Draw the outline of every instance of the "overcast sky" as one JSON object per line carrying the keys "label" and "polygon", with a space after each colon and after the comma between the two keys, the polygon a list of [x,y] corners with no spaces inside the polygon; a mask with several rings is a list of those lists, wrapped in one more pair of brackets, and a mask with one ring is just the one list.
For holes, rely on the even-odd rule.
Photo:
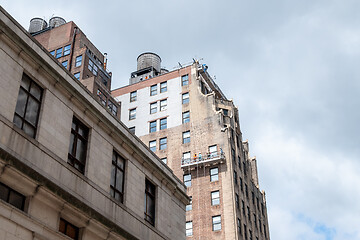
{"label": "overcast sky", "polygon": [[31,17],[44,17],[48,20],[52,15],[61,16],[68,21],[73,20],[101,52],[108,52],[109,68],[113,73],[113,89],[127,84],[131,72],[136,70],[136,58],[142,52],[151,51],[161,55],[162,65],[171,70],[179,63],[185,64],[191,62],[194,57],[209,65],[209,73],[216,76],[216,82],[228,98],[232,98],[239,109],[243,138],[249,140],[251,154],[257,157],[260,185],[266,192],[271,239],[276,240],[360,240],[360,234],[360,88],[360,1],[356,0],[250,0],[225,1],[205,0],[192,0],[74,1],[0,0],[1,4],[24,28],[28,29]]}

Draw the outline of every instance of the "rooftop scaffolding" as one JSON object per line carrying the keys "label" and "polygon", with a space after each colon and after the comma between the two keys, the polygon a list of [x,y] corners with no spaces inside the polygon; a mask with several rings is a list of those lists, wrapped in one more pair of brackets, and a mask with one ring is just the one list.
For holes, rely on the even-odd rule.
{"label": "rooftop scaffolding", "polygon": [[213,152],[202,155],[196,157],[188,158],[185,159],[183,157],[181,163],[181,168],[191,167],[193,166],[197,166],[200,164],[206,164],[223,163],[225,160],[225,155],[223,151],[218,151],[220,152]]}

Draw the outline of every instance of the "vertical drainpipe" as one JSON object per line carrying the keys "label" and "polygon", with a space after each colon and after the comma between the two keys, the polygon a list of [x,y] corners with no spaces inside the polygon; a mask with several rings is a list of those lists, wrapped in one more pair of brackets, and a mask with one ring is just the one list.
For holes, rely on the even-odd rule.
{"label": "vertical drainpipe", "polygon": [[73,55],[74,47],[75,43],[75,39],[77,31],[77,29],[79,28],[75,27],[74,28],[72,43],[71,51],[70,55],[69,68],[69,72],[71,72],[72,65]]}

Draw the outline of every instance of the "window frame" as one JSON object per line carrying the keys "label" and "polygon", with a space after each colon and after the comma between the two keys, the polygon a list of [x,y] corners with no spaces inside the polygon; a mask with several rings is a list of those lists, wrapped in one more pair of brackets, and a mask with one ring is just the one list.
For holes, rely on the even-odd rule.
{"label": "window frame", "polygon": [[167,92],[167,81],[163,81],[165,82],[161,82],[160,85],[160,93]]}
{"label": "window frame", "polygon": [[[220,205],[220,191],[218,190],[214,190],[216,191],[212,191],[211,194],[211,205],[214,206]],[[213,195],[217,194],[217,197]]]}
{"label": "window frame", "polygon": [[117,116],[118,110],[118,106],[117,108],[116,104],[109,100],[108,99],[108,104],[107,106],[111,113],[115,116]]}
{"label": "window frame", "polygon": [[160,130],[168,129],[167,128],[167,117],[163,118],[162,118],[158,121],[160,121]]}
{"label": "window frame", "polygon": [[[0,192],[0,199],[13,206],[23,211],[24,211],[25,206],[26,196],[22,194],[10,187],[1,182],[0,183],[0,190],[3,189]],[[14,196],[15,195],[20,201],[21,199],[21,203],[19,206],[18,204],[15,198],[15,201],[12,196]],[[8,191],[7,192],[5,197],[4,190]]]}
{"label": "window frame", "polygon": [[189,92],[185,92],[187,93],[183,93],[182,96],[182,104],[188,104],[189,102]]}
{"label": "window frame", "polygon": [[71,44],[69,44],[65,46],[64,45],[63,56],[66,56],[70,54],[71,52]]}
{"label": "window frame", "polygon": [[[73,116],[71,131],[71,135],[70,140],[68,158],[67,163],[83,174],[85,174],[85,169],[87,156],[88,148],[88,141],[90,130],[84,123],[77,118],[78,117]],[[83,143],[83,147],[85,148],[79,151],[84,151],[83,158],[84,159],[78,159],[77,156],[77,150],[78,152],[77,146],[79,138]],[[73,135],[73,143],[71,147],[71,141]],[[83,137],[81,133],[81,132],[85,133]],[[73,129],[74,123],[75,125],[75,129]],[[72,148],[70,154],[70,147]],[[79,130],[81,127],[81,131],[80,133]],[[79,167],[76,166],[79,165]]]}
{"label": "window frame", "polygon": [[156,120],[154,121],[150,121],[149,124],[149,133],[152,133],[157,131],[157,121]]}
{"label": "window frame", "polygon": [[162,99],[164,100],[160,100],[160,109],[158,110],[163,111],[167,110],[167,99]]}
{"label": "window frame", "polygon": [[184,124],[190,122],[190,111],[185,111],[187,112],[182,112],[182,123]]}
{"label": "window frame", "polygon": [[[220,231],[222,229],[221,222],[221,215],[215,215],[217,216],[212,216],[212,231]],[[216,226],[220,226],[220,228],[217,228],[215,229]],[[219,220],[215,222],[215,219],[219,219]]]}
{"label": "window frame", "polygon": [[136,108],[131,108],[133,109],[129,109],[129,120],[133,120],[136,119]]}
{"label": "window frame", "polygon": [[57,59],[63,56],[63,47],[59,48],[56,49],[55,58]]}
{"label": "window frame", "polygon": [[[59,225],[59,232],[69,237],[70,238],[75,239],[75,240],[79,239],[79,228],[62,218],[60,218]],[[67,228],[68,226],[72,227],[75,231],[75,236],[74,238],[68,235],[67,232]],[[62,231],[61,227],[61,223],[64,222],[65,226],[64,227],[64,231]]]}
{"label": "window frame", "polygon": [[[159,150],[163,150],[167,149],[167,137],[163,137],[165,138],[160,138],[159,141]],[[164,141],[166,142],[161,142]]]}
{"label": "window frame", "polygon": [[191,236],[193,236],[193,221],[187,221],[186,224],[186,237]]}
{"label": "window frame", "polygon": [[134,91],[130,92],[130,102],[133,102],[137,101],[137,91]]}
{"label": "window frame", "polygon": [[[19,128],[32,138],[36,137],[39,121],[42,103],[44,89],[31,78],[27,74],[23,73],[18,93],[16,105],[14,113],[13,122],[15,126]],[[35,119],[28,119],[28,116],[31,117],[31,113],[33,113],[34,108],[31,112],[27,112],[29,105],[31,108],[32,102],[37,104],[37,114]],[[38,89],[38,96],[34,95],[33,89]],[[33,133],[27,132],[31,127]],[[22,91],[22,97],[19,96]],[[23,113],[20,112],[23,111]]]}
{"label": "window frame", "polygon": [[[75,74],[74,72],[74,77],[78,80],[80,80],[80,72],[76,72]],[[78,76],[78,77],[77,78],[77,76]]]}
{"label": "window frame", "polygon": [[[145,204],[144,215],[144,219],[152,225],[155,226],[156,210],[156,188],[155,184],[154,184],[147,179],[145,179]],[[151,217],[149,212],[148,211],[148,207],[149,205],[154,207],[150,209],[152,211],[153,217]],[[153,203],[149,202],[151,203],[147,202],[150,200],[154,202]]]}
{"label": "window frame", "polygon": [[[219,168],[217,167],[213,167],[215,168],[210,168],[210,182],[214,182],[219,181]],[[216,168],[217,172],[213,174],[212,171],[213,170],[215,170]],[[216,180],[213,180],[213,178],[216,178]]]}
{"label": "window frame", "polygon": [[186,205],[186,212],[189,211],[193,210],[192,209],[192,196],[189,196],[190,200],[188,205]]}
{"label": "window frame", "polygon": [[77,56],[76,55],[75,62],[75,67],[80,67],[82,64],[82,60],[83,56],[81,55]]}
{"label": "window frame", "polygon": [[[191,139],[189,138],[191,137],[190,134],[190,130],[188,131],[182,132],[182,142],[183,144],[190,143]],[[187,136],[188,134],[188,138]]]}
{"label": "window frame", "polygon": [[157,95],[157,84],[153,84],[155,85],[150,86],[150,96],[154,96]]}
{"label": "window frame", "polygon": [[153,141],[149,141],[149,148],[152,152],[156,152],[157,148],[156,145],[156,140],[151,140]]}
{"label": "window frame", "polygon": [[154,103],[150,103],[150,114],[154,114],[157,113],[157,104],[158,106],[157,102],[152,102]]}
{"label": "window frame", "polygon": [[[184,174],[183,177],[183,182],[186,187],[191,187],[192,183],[192,178],[191,173],[187,173],[189,174]],[[185,179],[186,178],[188,179]]]}
{"label": "window frame", "polygon": [[98,88],[96,94],[97,92],[97,96],[100,102],[103,106],[106,106],[107,104],[107,99],[103,92]]}
{"label": "window frame", "polygon": [[181,78],[181,86],[188,86],[189,84],[189,74],[185,74],[187,75],[182,75]]}
{"label": "window frame", "polygon": [[66,60],[62,62],[62,65],[66,70],[68,66],[68,60]]}
{"label": "window frame", "polygon": [[[123,203],[124,198],[125,172],[126,160],[119,154],[115,151],[113,151],[112,162],[112,166],[110,184],[110,194],[113,198],[122,203]],[[118,177],[117,175],[119,170],[122,173],[121,186],[117,186],[117,181]],[[121,166],[119,163],[119,158],[122,162]],[[118,193],[120,198],[116,198],[116,197]],[[114,172],[114,178],[112,178],[113,174],[113,170]]]}

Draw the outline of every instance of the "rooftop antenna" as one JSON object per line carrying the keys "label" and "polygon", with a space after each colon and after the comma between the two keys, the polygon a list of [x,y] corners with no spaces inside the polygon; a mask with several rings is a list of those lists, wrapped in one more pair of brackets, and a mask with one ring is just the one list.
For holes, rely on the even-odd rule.
{"label": "rooftop antenna", "polygon": [[104,70],[106,70],[108,58],[107,60],[107,53],[104,53],[105,60],[104,63]]}
{"label": "rooftop antenna", "polygon": [[178,63],[181,69],[183,67],[179,61]]}

